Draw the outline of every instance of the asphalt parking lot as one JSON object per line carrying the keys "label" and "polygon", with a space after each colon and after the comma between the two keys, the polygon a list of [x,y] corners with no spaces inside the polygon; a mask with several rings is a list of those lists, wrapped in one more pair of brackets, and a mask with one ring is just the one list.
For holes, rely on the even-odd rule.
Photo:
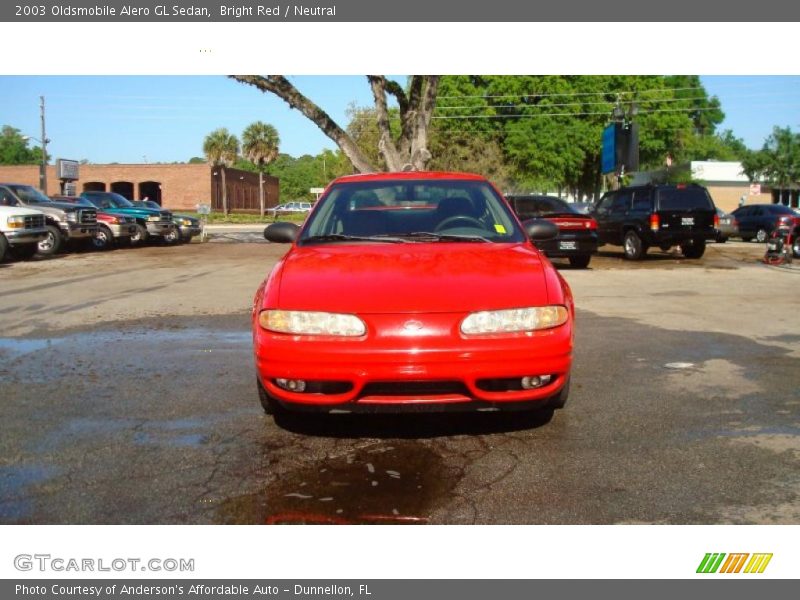
{"label": "asphalt parking lot", "polygon": [[618,249],[603,251],[588,270],[561,269],[573,290],[579,315],[570,403],[548,423],[519,414],[429,415],[295,419],[278,424],[261,413],[254,382],[248,314],[256,286],[285,249],[243,232],[229,232],[209,243],[73,254],[0,266],[0,523],[222,523],[343,522],[604,524],[609,523],[800,523],[800,313],[797,302],[800,268],[772,268],[758,263],[764,246],[741,243],[710,245],[705,257],[695,261],[657,252],[641,263],[624,262]]}

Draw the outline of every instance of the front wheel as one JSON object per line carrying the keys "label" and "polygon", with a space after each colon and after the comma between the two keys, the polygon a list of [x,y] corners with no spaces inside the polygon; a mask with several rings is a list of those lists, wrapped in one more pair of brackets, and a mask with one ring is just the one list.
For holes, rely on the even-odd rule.
{"label": "front wheel", "polygon": [[61,232],[56,226],[50,225],[46,225],[47,236],[38,243],[38,252],[43,255],[52,255],[58,253],[63,245],[64,240]]}
{"label": "front wheel", "polygon": [[591,260],[591,255],[583,255],[573,256],[569,257],[570,265],[574,268],[587,268]]}
{"label": "front wheel", "polygon": [[764,229],[762,228],[757,231],[755,238],[758,243],[765,243],[768,237],[768,232]]}
{"label": "front wheel", "polygon": [[646,252],[646,248],[638,234],[634,230],[630,230],[625,233],[623,244],[625,258],[629,260],[639,260],[643,258]]}
{"label": "front wheel", "polygon": [[181,241],[181,236],[180,231],[176,228],[171,229],[163,238],[165,243],[170,245],[178,243]]}
{"label": "front wheel", "polygon": [[685,258],[693,259],[697,259],[702,257],[705,251],[706,247],[705,241],[696,241],[690,244],[681,245],[681,250]]}
{"label": "front wheel", "polygon": [[8,243],[4,235],[0,234],[0,264],[4,261],[8,248]]}
{"label": "front wheel", "polygon": [[130,241],[132,245],[141,245],[145,243],[149,237],[147,229],[142,224],[137,223],[135,226],[135,232],[130,236]]}
{"label": "front wheel", "polygon": [[110,248],[113,243],[113,234],[109,228],[105,226],[99,226],[95,235],[92,239],[93,247],[97,250],[105,250]]}

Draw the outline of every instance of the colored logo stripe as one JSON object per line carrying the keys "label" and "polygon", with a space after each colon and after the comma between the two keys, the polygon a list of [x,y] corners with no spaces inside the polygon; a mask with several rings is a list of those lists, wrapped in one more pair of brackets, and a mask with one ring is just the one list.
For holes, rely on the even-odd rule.
{"label": "colored logo stripe", "polygon": [[[751,555],[747,553],[706,553],[696,571],[698,573],[741,573],[744,566],[744,573],[763,573],[771,559],[773,555],[772,553],[756,553]],[[749,561],[746,560],[750,557]]]}
{"label": "colored logo stripe", "polygon": [[763,553],[759,554],[753,554],[744,571],[746,573],[763,573],[771,559],[773,555],[772,553]]}
{"label": "colored logo stripe", "polygon": [[747,553],[730,553],[722,566],[720,572],[723,573],[739,573],[741,570],[749,554]]}
{"label": "colored logo stripe", "polygon": [[697,569],[696,573],[716,573],[716,572],[725,556],[725,553],[706,553],[703,559]]}

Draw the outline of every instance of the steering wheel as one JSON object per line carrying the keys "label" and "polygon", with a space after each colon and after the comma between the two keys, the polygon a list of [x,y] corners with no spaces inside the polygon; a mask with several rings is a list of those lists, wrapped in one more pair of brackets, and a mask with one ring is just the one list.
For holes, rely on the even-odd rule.
{"label": "steering wheel", "polygon": [[466,215],[455,215],[445,219],[435,227],[434,231],[437,232],[452,227],[452,223],[462,221],[469,225],[465,226],[473,226],[480,229],[484,229],[483,223],[477,219]]}

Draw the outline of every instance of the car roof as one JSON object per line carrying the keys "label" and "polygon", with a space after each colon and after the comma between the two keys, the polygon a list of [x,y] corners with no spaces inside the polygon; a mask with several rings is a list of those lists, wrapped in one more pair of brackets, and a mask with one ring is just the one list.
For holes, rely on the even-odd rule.
{"label": "car roof", "polygon": [[454,179],[461,180],[469,180],[486,181],[485,177],[473,173],[453,172],[423,171],[405,171],[401,172],[393,172],[367,173],[343,176],[336,179],[331,183],[348,183],[364,181],[415,180],[450,180]]}

